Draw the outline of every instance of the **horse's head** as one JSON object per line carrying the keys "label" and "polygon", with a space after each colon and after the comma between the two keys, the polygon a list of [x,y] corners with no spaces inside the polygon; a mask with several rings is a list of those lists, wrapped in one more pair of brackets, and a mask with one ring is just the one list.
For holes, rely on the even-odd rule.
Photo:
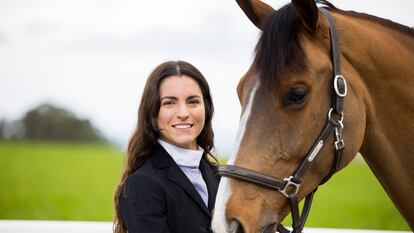
{"label": "horse's head", "polygon": [[[333,96],[333,63],[331,59],[331,47],[328,20],[317,7],[314,0],[295,0],[277,11],[260,1],[240,1],[239,5],[254,24],[261,29],[262,33],[257,45],[254,62],[238,84],[237,91],[242,108],[242,112],[236,144],[228,164],[254,171],[261,174],[282,180],[294,174],[303,161],[307,159],[311,149],[318,146],[317,140],[326,126]],[[219,187],[212,226],[214,231],[218,233],[241,231],[247,233],[274,231],[276,226],[290,211],[288,198],[280,192],[252,183],[233,178],[223,177]],[[355,78],[351,67],[342,56],[342,73],[348,80],[348,92],[343,104],[344,116],[353,115],[344,119],[345,130],[342,135],[346,144],[346,149],[342,151],[342,157],[338,168],[343,167],[351,161],[363,143],[366,117],[363,100],[358,97],[355,85],[349,85]],[[287,194],[297,191],[297,197],[300,201],[316,188],[331,170],[335,148],[335,133],[331,133],[328,138],[301,180],[300,186],[296,191],[294,186],[288,187]]]}

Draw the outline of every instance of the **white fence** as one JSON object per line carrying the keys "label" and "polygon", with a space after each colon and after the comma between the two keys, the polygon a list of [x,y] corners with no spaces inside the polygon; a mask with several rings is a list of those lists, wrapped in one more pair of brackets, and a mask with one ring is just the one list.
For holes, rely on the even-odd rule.
{"label": "white fence", "polygon": [[[40,221],[4,220],[0,220],[0,233],[112,233],[112,222],[91,222],[69,221]],[[386,231],[366,230],[344,229],[313,228],[305,228],[304,233],[372,233],[411,233],[407,231]]]}

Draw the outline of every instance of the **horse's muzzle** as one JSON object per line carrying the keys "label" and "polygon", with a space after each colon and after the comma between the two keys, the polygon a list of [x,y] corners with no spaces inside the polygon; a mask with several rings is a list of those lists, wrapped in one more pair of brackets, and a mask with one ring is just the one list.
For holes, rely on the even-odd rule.
{"label": "horse's muzzle", "polygon": [[[232,220],[230,223],[230,225],[228,233],[246,233],[243,228],[242,224],[238,221],[236,220]],[[272,223],[262,228],[258,233],[272,233],[276,232],[277,224],[278,223]]]}

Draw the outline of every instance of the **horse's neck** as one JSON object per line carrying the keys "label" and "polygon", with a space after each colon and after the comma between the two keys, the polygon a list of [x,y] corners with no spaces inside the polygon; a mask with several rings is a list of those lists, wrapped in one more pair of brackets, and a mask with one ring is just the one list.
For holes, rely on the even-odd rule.
{"label": "horse's neck", "polygon": [[358,74],[364,85],[367,109],[367,123],[364,142],[360,151],[372,170],[412,228],[414,228],[414,203],[411,199],[414,194],[414,76],[413,68],[414,64],[414,37],[366,20],[355,19],[341,32],[341,47],[344,58]]}

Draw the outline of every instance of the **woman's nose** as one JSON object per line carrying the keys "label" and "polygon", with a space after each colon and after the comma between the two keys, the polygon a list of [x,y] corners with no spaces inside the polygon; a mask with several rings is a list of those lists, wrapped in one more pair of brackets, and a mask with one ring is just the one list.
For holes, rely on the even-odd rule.
{"label": "woman's nose", "polygon": [[184,118],[188,117],[189,113],[187,106],[184,104],[180,104],[178,110],[177,116],[180,118]]}

